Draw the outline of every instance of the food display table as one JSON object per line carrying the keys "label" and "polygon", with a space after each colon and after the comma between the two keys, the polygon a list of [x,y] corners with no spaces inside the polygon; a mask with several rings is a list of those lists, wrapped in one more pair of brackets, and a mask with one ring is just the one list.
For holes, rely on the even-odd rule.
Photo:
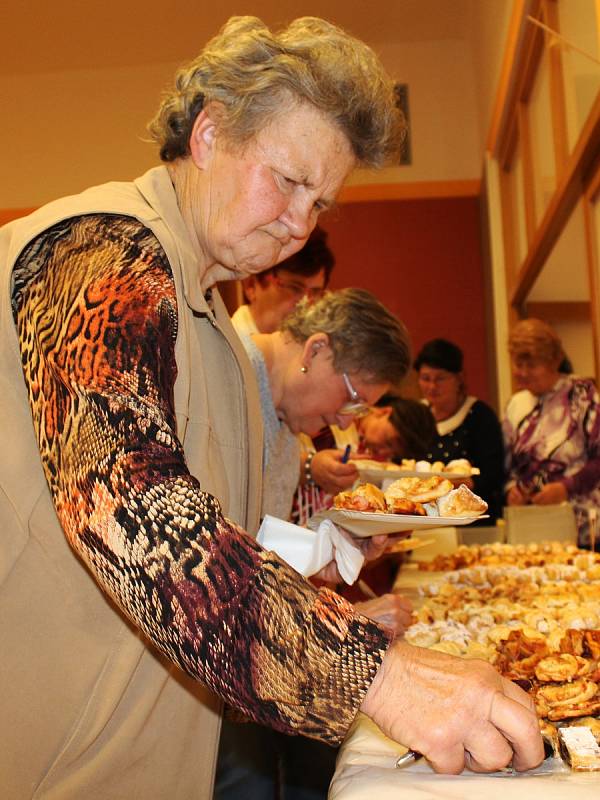
{"label": "food display table", "polygon": [[[365,716],[359,715],[340,750],[335,773],[329,792],[329,800],[398,800],[446,800],[454,798],[458,800],[505,800],[509,792],[512,800],[528,800],[532,797],[539,797],[545,800],[598,800],[600,796],[600,772],[573,772],[558,759],[548,759],[536,770],[521,774],[512,772],[481,775],[466,771],[458,776],[439,775],[423,760],[401,769],[395,769],[396,760],[407,750],[390,740]],[[425,600],[419,592],[420,587],[440,581],[447,573],[417,570],[416,565],[406,565],[399,573],[393,589],[409,597],[417,609]]]}

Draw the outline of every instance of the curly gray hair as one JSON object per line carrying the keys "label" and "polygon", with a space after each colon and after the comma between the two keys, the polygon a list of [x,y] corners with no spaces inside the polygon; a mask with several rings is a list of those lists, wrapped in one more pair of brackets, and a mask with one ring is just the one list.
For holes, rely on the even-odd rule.
{"label": "curly gray hair", "polygon": [[303,343],[314,333],[327,333],[333,353],[333,365],[336,372],[360,373],[367,383],[386,383],[397,386],[408,372],[411,361],[409,336],[405,325],[381,304],[374,295],[364,289],[348,288],[343,290],[328,292],[319,300],[311,304],[305,299],[298,304],[293,312],[283,320],[279,330],[288,333],[296,342]]}
{"label": "curly gray hair", "polygon": [[219,125],[232,142],[243,144],[251,139],[272,118],[299,102],[308,102],[339,126],[347,137],[358,165],[379,167],[397,153],[404,133],[402,116],[396,104],[393,81],[386,74],[377,56],[368,46],[332,24],[315,17],[301,17],[278,33],[273,33],[257,17],[245,16],[231,18],[194,61],[177,71],[174,89],[167,93],[156,116],[149,125],[150,135],[159,144],[161,160],[168,162],[189,155],[189,141],[194,121],[206,103],[216,101],[222,105],[224,113]]}

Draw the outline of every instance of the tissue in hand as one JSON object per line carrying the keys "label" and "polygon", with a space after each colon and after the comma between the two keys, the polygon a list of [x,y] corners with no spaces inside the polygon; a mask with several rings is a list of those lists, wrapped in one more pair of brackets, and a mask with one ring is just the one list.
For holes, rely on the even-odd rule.
{"label": "tissue in hand", "polygon": [[346,583],[351,584],[356,580],[364,562],[364,558],[361,551],[354,543],[349,535],[339,529],[328,519],[322,521],[316,531],[312,531],[266,514],[257,535],[257,540],[264,548],[274,551],[296,570],[306,577],[314,575],[334,558],[340,574]]}

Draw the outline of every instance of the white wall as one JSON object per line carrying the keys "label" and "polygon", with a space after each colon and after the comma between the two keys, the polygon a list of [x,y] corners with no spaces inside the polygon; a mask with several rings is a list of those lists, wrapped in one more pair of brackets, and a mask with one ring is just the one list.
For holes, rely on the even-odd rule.
{"label": "white wall", "polygon": [[351,183],[441,181],[480,179],[483,147],[475,94],[475,83],[470,48],[467,42],[460,40],[443,40],[409,43],[380,45],[378,51],[387,70],[398,82],[408,84],[412,156],[412,165],[387,169],[380,173],[365,171],[352,176]]}
{"label": "white wall", "polygon": [[0,79],[0,102],[2,110],[2,124],[0,128],[0,208],[18,208],[36,206],[61,195],[69,194],[103,181],[129,179],[137,176],[157,162],[156,149],[153,144],[144,143],[145,126],[157,108],[160,94],[175,72],[175,63],[131,68],[52,73],[40,75],[14,76]]}

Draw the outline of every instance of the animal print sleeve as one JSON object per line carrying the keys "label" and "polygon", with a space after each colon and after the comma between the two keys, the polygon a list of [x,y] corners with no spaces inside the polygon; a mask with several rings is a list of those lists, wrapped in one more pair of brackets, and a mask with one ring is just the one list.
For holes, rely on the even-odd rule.
{"label": "animal print sleeve", "polygon": [[23,368],[43,466],[61,524],[73,549],[84,559],[100,585],[167,656],[251,718],[285,732],[300,732],[335,743],[343,736],[379,666],[390,638],[380,627],[355,613],[349,604],[328,590],[317,591],[272,553],[266,552],[250,537],[222,516],[218,500],[204,492],[187,470],[181,445],[176,437],[173,398],[177,312],[173,280],[165,255],[151,232],[132,219],[112,216],[88,216],[65,221],[36,238],[21,255],[14,271],[13,306],[22,353]]}

